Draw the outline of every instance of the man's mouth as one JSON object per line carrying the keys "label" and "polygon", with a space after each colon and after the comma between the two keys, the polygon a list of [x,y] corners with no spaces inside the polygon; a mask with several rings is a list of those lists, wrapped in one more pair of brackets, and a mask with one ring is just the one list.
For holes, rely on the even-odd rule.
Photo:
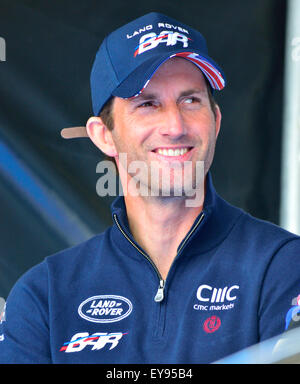
{"label": "man's mouth", "polygon": [[188,152],[193,148],[191,147],[179,147],[175,148],[157,148],[154,150],[152,151],[160,155],[170,157],[176,157],[185,155]]}

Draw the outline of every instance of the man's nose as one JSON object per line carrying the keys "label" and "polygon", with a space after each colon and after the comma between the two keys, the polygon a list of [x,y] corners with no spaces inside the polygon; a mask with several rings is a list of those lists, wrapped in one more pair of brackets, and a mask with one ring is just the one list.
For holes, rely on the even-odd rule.
{"label": "man's nose", "polygon": [[159,126],[159,132],[161,135],[170,136],[173,138],[177,138],[186,134],[186,128],[183,117],[178,107],[177,106],[173,106],[171,107],[165,108],[163,112],[160,117],[161,118]]}

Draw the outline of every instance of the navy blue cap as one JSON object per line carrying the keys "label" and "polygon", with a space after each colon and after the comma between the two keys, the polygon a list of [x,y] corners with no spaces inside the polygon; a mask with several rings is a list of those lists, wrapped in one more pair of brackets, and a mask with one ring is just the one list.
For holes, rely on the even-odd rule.
{"label": "navy blue cap", "polygon": [[107,36],[102,43],[96,55],[90,77],[93,111],[95,116],[99,115],[106,102],[113,96],[128,98],[136,96],[144,89],[154,73],[163,62],[174,56],[182,57],[192,62],[199,67],[208,80],[212,89],[221,90],[225,87],[225,77],[220,67],[209,57],[205,39],[198,31],[178,21],[160,13],[151,12],[121,27]]}

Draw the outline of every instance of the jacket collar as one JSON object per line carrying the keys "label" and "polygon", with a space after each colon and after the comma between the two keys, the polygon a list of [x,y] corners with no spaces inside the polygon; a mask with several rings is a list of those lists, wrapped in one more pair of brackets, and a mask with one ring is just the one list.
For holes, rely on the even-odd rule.
{"label": "jacket collar", "polygon": [[[208,172],[206,182],[206,187],[203,211],[199,214],[190,230],[180,244],[178,248],[179,250],[183,244],[182,251],[183,253],[188,248],[193,254],[195,250],[198,253],[208,251],[225,239],[238,219],[242,212],[240,209],[232,206],[224,200],[217,194],[213,185],[212,177],[210,172]],[[116,217],[119,224],[129,239],[136,244],[130,232],[124,199],[121,195],[115,199],[111,205],[111,209],[114,225],[113,227],[117,227],[116,222]],[[123,243],[124,238],[126,241],[126,245],[128,245],[128,241],[120,231],[120,228],[112,228],[117,230],[122,239],[118,239]],[[203,218],[200,217],[204,214]]]}

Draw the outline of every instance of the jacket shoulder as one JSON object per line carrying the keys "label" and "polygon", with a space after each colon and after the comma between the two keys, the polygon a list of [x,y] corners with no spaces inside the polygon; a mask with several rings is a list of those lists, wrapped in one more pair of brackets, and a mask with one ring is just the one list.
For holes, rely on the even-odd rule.
{"label": "jacket shoulder", "polygon": [[240,218],[240,223],[241,229],[245,230],[249,235],[259,239],[264,242],[265,241],[283,241],[300,240],[300,236],[287,230],[276,224],[265,220],[254,217],[250,213],[243,212]]}

